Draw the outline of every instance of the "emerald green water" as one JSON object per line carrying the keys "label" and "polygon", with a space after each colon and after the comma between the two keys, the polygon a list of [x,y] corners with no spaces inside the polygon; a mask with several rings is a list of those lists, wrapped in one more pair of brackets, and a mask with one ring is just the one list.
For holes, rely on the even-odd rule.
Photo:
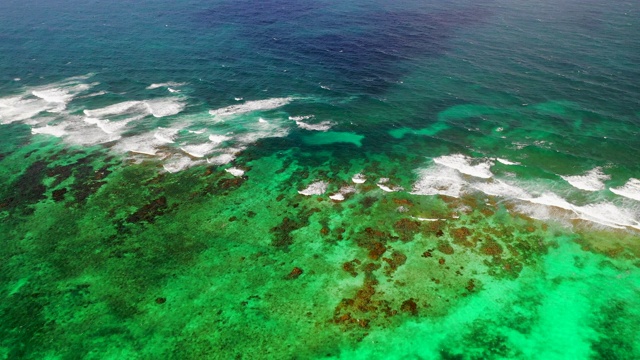
{"label": "emerald green water", "polygon": [[37,1],[29,4],[6,2],[0,10],[0,65],[0,359],[634,359],[640,357],[640,195],[638,79],[638,7],[634,2],[611,6],[600,1],[532,4],[517,2],[405,2],[397,4],[323,1],[313,3],[235,1],[129,4],[128,12],[115,5],[68,2],[54,5]]}

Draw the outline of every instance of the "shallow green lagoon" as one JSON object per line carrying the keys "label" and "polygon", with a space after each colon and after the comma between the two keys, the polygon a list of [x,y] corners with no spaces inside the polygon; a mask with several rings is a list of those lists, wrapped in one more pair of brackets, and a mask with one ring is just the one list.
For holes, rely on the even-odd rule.
{"label": "shallow green lagoon", "polygon": [[128,12],[113,4],[10,2],[0,5],[0,54],[0,89],[0,358],[22,359],[632,359],[640,357],[640,164],[640,128],[637,5],[629,2],[614,7],[598,1],[555,3],[472,2],[332,3],[226,1],[174,3],[130,4]]}

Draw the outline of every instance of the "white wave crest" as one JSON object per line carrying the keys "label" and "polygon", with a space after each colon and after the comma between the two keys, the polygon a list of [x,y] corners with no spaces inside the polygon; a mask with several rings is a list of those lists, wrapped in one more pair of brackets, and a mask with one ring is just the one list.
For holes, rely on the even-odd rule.
{"label": "white wave crest", "polygon": [[[143,102],[137,101],[126,101],[124,102],[118,103],[101,108],[90,110],[91,109],[86,109],[83,111],[86,116],[95,118],[99,118],[111,116],[115,116],[122,115],[133,112],[140,112],[145,110],[140,108]],[[138,108],[137,111],[133,108]]]}
{"label": "white wave crest", "polygon": [[506,159],[500,158],[496,158],[497,161],[505,165],[509,165],[510,166],[515,165],[519,165],[522,163],[517,162],[513,162]]}
{"label": "white wave crest", "polygon": [[118,133],[125,128],[129,121],[124,121],[114,122],[107,120],[103,120],[96,118],[87,117],[83,120],[88,124],[95,125],[107,134],[114,134]]}
{"label": "white wave crest", "polygon": [[163,87],[169,88],[170,87],[180,87],[188,84],[186,83],[171,82],[167,82],[165,83],[154,83],[148,86],[146,89],[151,90]]}
{"label": "white wave crest", "polygon": [[82,82],[89,77],[75,77],[66,79],[60,82],[54,83],[48,85],[33,87],[27,87],[21,95],[0,98],[0,123],[5,124],[21,121],[22,122],[28,122],[43,112],[58,113],[65,111],[67,104],[80,94],[92,88],[98,83],[89,84]]}
{"label": "white wave crest", "polygon": [[216,144],[212,143],[202,143],[200,144],[185,145],[179,148],[187,154],[193,157],[198,158],[202,158],[213,151],[216,147]]}
{"label": "white wave crest", "polygon": [[427,218],[417,217],[411,216],[411,218],[420,221],[425,221],[430,222],[443,221],[447,219],[431,218]]}
{"label": "white wave crest", "polygon": [[34,89],[31,93],[35,96],[42,99],[47,102],[51,103],[66,104],[72,100],[77,95],[92,88],[96,83],[92,84],[74,83],[68,84],[57,84],[59,85],[41,87]]}
{"label": "white wave crest", "polygon": [[538,193],[534,188],[528,189],[506,181],[497,179],[484,179],[464,178],[454,169],[437,165],[418,172],[420,178],[414,185],[412,194],[421,195],[443,195],[455,197],[478,191],[488,195],[502,198],[513,203],[519,212],[540,220],[581,220],[617,229],[635,229],[640,230],[640,212],[638,208],[621,207],[606,201],[593,204],[579,205],[574,204],[557,194],[549,191]]}
{"label": "white wave crest", "polygon": [[355,187],[351,186],[343,186],[338,192],[329,196],[329,198],[335,201],[342,201],[345,199],[345,195],[353,193],[357,192],[356,191]]}
{"label": "white wave crest", "polygon": [[620,208],[611,203],[605,202],[595,204],[591,204],[580,207],[575,207],[575,211],[579,214],[581,219],[607,226],[621,229],[629,227],[640,230],[640,222],[638,219],[638,214],[635,214],[632,210]]}
{"label": "white wave crest", "polygon": [[225,169],[225,171],[231,174],[236,177],[240,177],[244,175],[245,171],[241,169],[234,167],[229,168]]}
{"label": "white wave crest", "polygon": [[158,99],[139,101],[127,101],[92,110],[88,109],[84,109],[84,114],[90,117],[98,118],[127,115],[129,114],[143,117],[149,115],[159,118],[174,115],[179,113],[184,109],[185,105],[180,98],[163,98]]}
{"label": "white wave crest", "polygon": [[227,164],[235,160],[235,156],[232,154],[222,154],[217,156],[209,158],[206,159],[207,163],[208,163],[216,165],[222,165]]}
{"label": "white wave crest", "polygon": [[404,190],[401,186],[396,186],[392,185],[388,186],[384,184],[388,184],[390,179],[388,178],[380,178],[377,184],[376,185],[381,189],[386,192],[395,192]]}
{"label": "white wave crest", "polygon": [[301,121],[310,119],[315,117],[315,115],[304,115],[300,116],[289,116],[289,120],[297,121]]}
{"label": "white wave crest", "polygon": [[614,188],[610,188],[610,191],[620,196],[635,200],[640,201],[640,180],[633,178],[631,178],[626,184],[620,187]]}
{"label": "white wave crest", "polygon": [[221,144],[226,141],[228,141],[232,139],[230,136],[213,134],[209,136],[209,140],[213,143],[217,145]]}
{"label": "white wave crest", "polygon": [[320,195],[324,194],[327,189],[328,184],[326,182],[322,181],[318,181],[311,184],[306,188],[304,190],[298,191],[299,194],[307,196],[316,195]]}
{"label": "white wave crest", "polygon": [[581,190],[590,191],[596,191],[603,190],[605,186],[603,181],[610,179],[610,176],[603,173],[601,168],[595,168],[588,172],[583,175],[569,176],[561,176],[562,178],[574,187]]}
{"label": "white wave crest", "polygon": [[432,159],[435,163],[454,169],[464,174],[484,179],[491,178],[494,174],[489,170],[493,164],[490,160],[484,159],[476,159],[460,154],[456,154],[452,155],[446,155]]}
{"label": "white wave crest", "polygon": [[212,116],[228,116],[246,113],[256,111],[263,111],[275,109],[281,107],[290,103],[294,99],[290,97],[285,98],[273,98],[269,99],[252,101],[248,101],[242,104],[234,105],[222,108],[208,111]]}
{"label": "white wave crest", "polygon": [[158,129],[140,134],[123,138],[114,145],[113,150],[125,153],[129,152],[153,156],[156,156],[160,147],[165,146],[174,142],[173,139],[178,130],[169,128],[158,128]]}
{"label": "white wave crest", "polygon": [[519,199],[525,201],[526,201],[531,203],[559,208],[566,210],[572,211],[574,210],[574,206],[563,198],[558,195],[554,193],[546,192],[539,196],[533,197],[524,197]]}
{"label": "white wave crest", "polygon": [[51,135],[57,137],[62,137],[68,133],[65,130],[65,126],[61,124],[62,125],[53,126],[45,125],[44,127],[32,128],[31,131],[32,134],[42,134]]}
{"label": "white wave crest", "polygon": [[356,183],[357,184],[361,184],[366,182],[366,176],[360,173],[356,174],[352,177],[352,182]]}

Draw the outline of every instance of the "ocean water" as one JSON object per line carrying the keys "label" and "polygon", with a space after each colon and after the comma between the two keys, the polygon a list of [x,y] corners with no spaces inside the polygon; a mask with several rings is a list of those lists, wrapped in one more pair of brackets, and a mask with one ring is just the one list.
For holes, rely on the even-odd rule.
{"label": "ocean water", "polygon": [[640,79],[640,2],[570,1],[313,1],[127,1],[0,1],[0,343],[0,359],[640,359]]}

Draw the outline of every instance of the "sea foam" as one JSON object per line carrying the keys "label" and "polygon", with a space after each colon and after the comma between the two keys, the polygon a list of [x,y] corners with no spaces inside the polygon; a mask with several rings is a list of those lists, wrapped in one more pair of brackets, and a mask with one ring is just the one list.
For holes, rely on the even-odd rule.
{"label": "sea foam", "polygon": [[193,161],[187,157],[176,154],[172,156],[163,164],[163,168],[168,172],[172,173],[176,173],[183,170],[200,163],[202,161]]}
{"label": "sea foam", "polygon": [[527,191],[520,187],[513,185],[501,180],[491,179],[494,181],[477,182],[469,185],[473,188],[486,194],[491,196],[495,196],[507,198],[513,198],[524,199],[532,197]]}
{"label": "sea foam", "polygon": [[[462,177],[456,168],[437,164],[426,169],[417,171],[419,177],[413,187],[412,194],[421,195],[445,195],[451,197],[458,197],[475,192],[480,192],[487,195],[501,198],[512,203],[517,211],[539,220],[581,220],[608,227],[619,229],[632,229],[640,230],[640,212],[638,208],[622,207],[614,203],[605,201],[589,204],[575,204],[561,196],[547,189],[542,191],[539,185],[526,183],[527,186],[502,179],[473,177]],[[627,184],[611,191],[625,193],[630,198],[639,194],[640,182],[636,179],[631,179]],[[592,171],[596,175],[604,177],[600,172]]]}
{"label": "sea foam", "polygon": [[161,99],[147,100],[144,102],[148,109],[150,114],[158,118],[175,115],[181,112],[185,108],[185,104],[181,100],[177,98],[165,98]]}
{"label": "sea foam", "polygon": [[45,101],[51,103],[66,104],[72,100],[77,95],[92,88],[94,86],[98,83],[90,84],[78,84],[72,83],[70,84],[62,84],[37,88],[31,91],[33,95],[44,100]]}
{"label": "sea foam", "polygon": [[289,119],[294,121],[299,128],[304,130],[315,131],[327,131],[332,128],[335,124],[330,121],[324,121],[314,124],[308,123],[304,121],[309,119],[314,118],[314,115],[308,115],[304,116],[290,116]]}
{"label": "sea foam", "polygon": [[413,187],[412,194],[421,195],[443,195],[457,198],[461,196],[465,182],[461,177],[458,172],[451,168],[440,166],[436,166],[418,172],[419,178]]}
{"label": "sea foam", "polygon": [[30,119],[45,111],[55,108],[55,105],[52,105],[40,99],[29,99],[22,97],[11,97],[0,99],[0,123],[5,124],[29,120]]}
{"label": "sea foam", "polygon": [[226,141],[228,141],[232,139],[232,137],[226,135],[222,135],[212,134],[213,135],[209,135],[209,140],[213,143],[217,145],[221,144]]}
{"label": "sea foam", "polygon": [[60,113],[66,110],[67,104],[80,94],[92,88],[98,83],[89,84],[83,82],[88,77],[76,77],[66,79],[60,82],[42,86],[32,87],[26,87],[21,95],[0,98],[0,123],[5,124],[20,121],[26,122],[31,120],[40,114],[45,112],[54,113]]}

